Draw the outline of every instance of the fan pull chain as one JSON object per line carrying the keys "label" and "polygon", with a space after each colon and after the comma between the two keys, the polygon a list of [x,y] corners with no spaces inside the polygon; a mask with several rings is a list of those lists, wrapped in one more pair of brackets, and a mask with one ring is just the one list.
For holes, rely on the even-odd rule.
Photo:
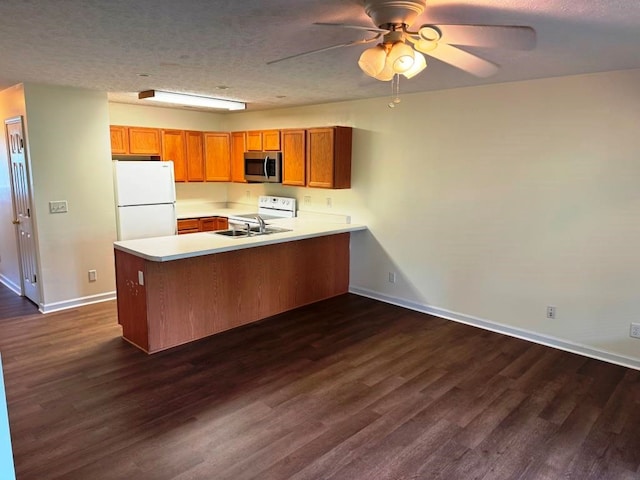
{"label": "fan pull chain", "polygon": [[388,105],[389,108],[395,108],[395,106],[401,102],[399,85],[400,75],[396,74],[392,79],[391,84],[392,93],[391,97],[391,101]]}

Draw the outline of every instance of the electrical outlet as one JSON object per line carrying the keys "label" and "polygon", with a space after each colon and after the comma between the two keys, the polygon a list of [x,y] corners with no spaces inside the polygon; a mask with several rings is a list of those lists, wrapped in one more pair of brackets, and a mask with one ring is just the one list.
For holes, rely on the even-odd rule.
{"label": "electrical outlet", "polygon": [[388,275],[388,279],[389,283],[396,283],[396,273],[394,272],[389,272]]}
{"label": "electrical outlet", "polygon": [[310,205],[311,203],[311,196],[304,196],[303,201],[304,199],[304,204],[306,205]]}
{"label": "electrical outlet", "polygon": [[89,282],[93,282],[97,281],[97,271],[95,270],[89,270],[88,273],[88,278]]}
{"label": "electrical outlet", "polygon": [[326,206],[330,208],[332,207],[332,199],[331,197],[327,197],[326,200]]}
{"label": "electrical outlet", "polygon": [[66,200],[62,200],[60,201],[50,201],[49,204],[49,209],[50,213],[64,213],[68,212],[68,205]]}
{"label": "electrical outlet", "polygon": [[556,317],[556,307],[554,306],[547,306],[546,314],[546,318],[551,319],[555,319]]}
{"label": "electrical outlet", "polygon": [[631,323],[630,328],[630,336],[634,338],[640,338],[640,323]]}
{"label": "electrical outlet", "polygon": [[245,193],[245,195],[246,199],[250,199],[251,193],[248,189]]}

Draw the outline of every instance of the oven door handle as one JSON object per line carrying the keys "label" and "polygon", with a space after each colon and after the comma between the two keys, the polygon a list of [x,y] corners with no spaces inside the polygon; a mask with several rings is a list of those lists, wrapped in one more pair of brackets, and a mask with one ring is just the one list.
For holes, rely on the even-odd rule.
{"label": "oven door handle", "polygon": [[264,174],[267,180],[269,179],[267,164],[269,158],[268,155],[266,155],[264,161]]}

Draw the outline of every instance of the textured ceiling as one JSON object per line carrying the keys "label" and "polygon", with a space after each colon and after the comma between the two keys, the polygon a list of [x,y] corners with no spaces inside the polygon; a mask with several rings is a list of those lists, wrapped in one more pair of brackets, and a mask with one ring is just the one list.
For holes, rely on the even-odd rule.
{"label": "textured ceiling", "polygon": [[[359,0],[109,0],[1,0],[0,5],[0,90],[23,81],[89,88],[108,92],[112,101],[137,103],[137,92],[149,89],[177,91],[246,101],[251,110],[390,95],[390,84],[365,77],[356,64],[363,46],[341,48],[270,65],[265,62],[304,51],[366,37],[361,31],[312,25],[313,22],[341,22],[372,26]],[[537,47],[526,52],[497,48],[465,48],[501,66],[497,75],[482,80],[431,58],[427,69],[411,80],[401,80],[401,92],[419,92],[466,86],[612,70],[640,68],[640,0],[428,0],[426,12],[413,23],[459,23],[529,25],[537,31]]]}

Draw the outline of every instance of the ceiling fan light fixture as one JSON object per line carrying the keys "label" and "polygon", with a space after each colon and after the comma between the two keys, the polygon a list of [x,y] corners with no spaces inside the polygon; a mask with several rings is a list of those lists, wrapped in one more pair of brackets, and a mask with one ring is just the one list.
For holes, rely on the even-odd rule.
{"label": "ceiling fan light fixture", "polygon": [[414,45],[416,49],[420,52],[427,53],[432,51],[438,46],[438,42],[434,40],[431,40],[419,39]]}
{"label": "ceiling fan light fixture", "polygon": [[358,61],[358,65],[364,73],[372,77],[376,78],[376,76],[382,72],[385,66],[386,58],[386,51],[382,45],[377,45],[363,51]]}
{"label": "ceiling fan light fixture", "polygon": [[390,64],[395,73],[403,73],[411,69],[414,63],[414,51],[410,46],[403,42],[396,42],[389,52],[387,59],[387,63]]}
{"label": "ceiling fan light fixture", "polygon": [[235,101],[195,95],[161,91],[155,90],[148,90],[139,93],[137,98],[158,102],[190,106],[230,110],[246,110],[246,103]]}
{"label": "ceiling fan light fixture", "polygon": [[433,26],[427,25],[423,25],[418,32],[419,37],[424,40],[433,42],[437,42],[441,38],[441,34],[440,30]]}
{"label": "ceiling fan light fixture", "polygon": [[382,71],[377,75],[374,78],[381,81],[390,81],[394,78],[395,74],[391,64],[387,61]]}
{"label": "ceiling fan light fixture", "polygon": [[413,65],[410,69],[402,74],[408,79],[412,78],[424,70],[427,66],[426,60],[424,56],[419,52],[414,52],[414,61]]}

